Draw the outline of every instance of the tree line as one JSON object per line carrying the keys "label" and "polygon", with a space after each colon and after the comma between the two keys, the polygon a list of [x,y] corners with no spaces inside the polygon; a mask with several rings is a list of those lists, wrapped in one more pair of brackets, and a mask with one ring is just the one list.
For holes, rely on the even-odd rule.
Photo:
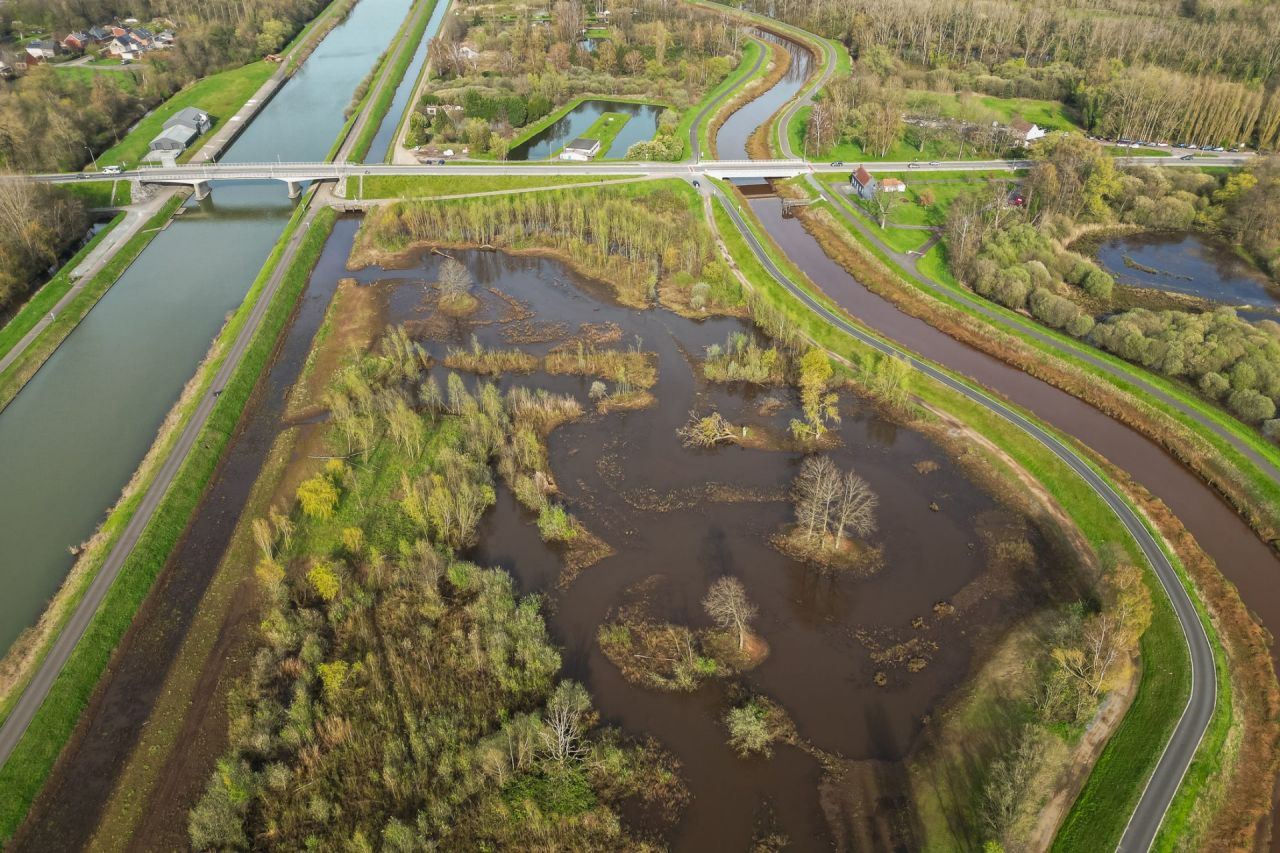
{"label": "tree line", "polygon": [[0,174],[0,194],[0,320],[7,318],[29,292],[88,231],[89,221],[83,201],[51,185]]}
{"label": "tree line", "polygon": [[91,160],[90,149],[97,154],[116,143],[141,116],[187,84],[205,76],[253,61],[279,50],[328,4],[328,0],[193,0],[179,3],[154,0],[125,5],[111,0],[59,0],[55,2],[15,6],[8,19],[48,28],[58,35],[128,15],[162,26],[172,23],[176,38],[173,49],[151,52],[129,72],[99,73],[89,83],[82,77],[62,74],[47,66],[38,67],[14,81],[0,81],[0,165],[25,171],[47,171],[79,168]]}
{"label": "tree line", "polygon": [[707,230],[693,214],[685,197],[667,188],[600,187],[587,192],[568,190],[509,196],[493,196],[456,201],[408,202],[383,206],[368,215],[362,228],[361,243],[383,251],[398,251],[415,242],[512,247],[549,247],[563,252],[587,274],[612,284],[621,298],[631,304],[648,304],[656,295],[658,282],[677,275],[700,276],[715,262],[714,245]]}
{"label": "tree line", "polygon": [[949,263],[957,278],[984,296],[1082,338],[1114,354],[1190,384],[1249,423],[1261,425],[1266,433],[1280,438],[1280,422],[1274,418],[1280,398],[1280,324],[1268,320],[1250,324],[1229,307],[1202,313],[1180,310],[1114,309],[1114,279],[1089,259],[1062,246],[1081,224],[1125,223],[1155,229],[1198,229],[1235,242],[1274,277],[1280,270],[1280,165],[1275,158],[1262,158],[1228,177],[1187,170],[1138,167],[1121,172],[1098,146],[1074,135],[1045,140],[1023,185],[1026,208],[1011,207],[1004,186],[983,189],[957,198],[950,207],[945,230]]}

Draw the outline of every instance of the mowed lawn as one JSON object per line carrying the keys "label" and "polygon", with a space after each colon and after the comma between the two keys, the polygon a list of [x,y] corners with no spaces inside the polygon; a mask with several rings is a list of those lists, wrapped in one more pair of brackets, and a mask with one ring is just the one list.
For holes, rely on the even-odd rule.
{"label": "mowed lawn", "polygon": [[259,61],[204,78],[180,91],[140,121],[124,140],[98,156],[99,166],[116,165],[131,167],[137,165],[146,154],[151,140],[162,131],[164,122],[183,108],[194,105],[207,112],[212,120],[212,128],[192,144],[187,152],[196,151],[207,138],[238,112],[245,103],[271,76],[278,66],[265,61]]}

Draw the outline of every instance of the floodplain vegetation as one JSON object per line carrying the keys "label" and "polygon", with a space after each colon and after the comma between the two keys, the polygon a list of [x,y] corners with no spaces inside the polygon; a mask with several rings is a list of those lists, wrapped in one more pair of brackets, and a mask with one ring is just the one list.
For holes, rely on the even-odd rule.
{"label": "floodplain vegetation", "polygon": [[297,487],[295,504],[253,523],[260,556],[256,572],[269,601],[253,666],[232,697],[228,747],[189,819],[191,845],[200,851],[280,844],[325,849],[500,848],[518,846],[644,849],[645,839],[622,825],[621,812],[632,805],[675,818],[685,795],[672,759],[653,743],[631,741],[599,725],[583,686],[557,677],[561,658],[547,635],[537,596],[518,596],[510,575],[466,562],[456,553],[473,540],[479,519],[494,499],[492,463],[519,477],[538,472],[544,458],[539,436],[582,411],[573,400],[515,388],[504,396],[487,382],[472,392],[452,373],[443,392],[426,372],[427,358],[402,329],[391,329],[372,353],[352,360],[333,380],[329,393],[332,459]]}
{"label": "floodplain vegetation", "polygon": [[591,278],[607,282],[622,303],[637,308],[659,301],[695,315],[722,308],[741,308],[745,300],[740,285],[714,250],[714,244],[706,228],[701,225],[701,211],[694,191],[682,182],[653,182],[615,187],[559,190],[527,195],[497,196],[464,200],[407,201],[382,206],[368,215],[351,262],[355,266],[388,261],[419,246],[497,248],[510,251],[551,251]]}
{"label": "floodplain vegetation", "polygon": [[1181,379],[1271,436],[1280,435],[1280,422],[1273,421],[1280,396],[1280,325],[1270,321],[1248,322],[1229,307],[1208,311],[1127,307],[1121,300],[1129,298],[1110,276],[1084,254],[1070,249],[1081,238],[1113,225],[1179,230],[1193,228],[1221,235],[1242,246],[1258,264],[1275,275],[1280,251],[1280,202],[1274,158],[1261,159],[1239,173],[1223,177],[1191,171],[1138,168],[1121,173],[1097,146],[1075,136],[1042,141],[1034,153],[1035,163],[1025,181],[1026,210],[1004,204],[1005,189],[981,190],[959,196],[951,206],[945,230],[949,263],[957,278],[980,294],[1010,308],[1026,311],[1042,322],[1172,378]]}
{"label": "floodplain vegetation", "polygon": [[440,34],[429,44],[433,72],[409,121],[408,144],[435,148],[464,146],[467,155],[506,158],[510,148],[543,127],[563,108],[587,96],[667,105],[656,139],[636,143],[629,155],[640,159],[677,160],[684,155],[685,141],[676,132],[680,113],[694,106],[737,66],[743,39],[737,26],[722,15],[687,5],[648,0],[632,0],[611,6],[604,17],[594,5],[573,0],[554,4],[548,12],[533,13],[525,6],[508,0],[467,1],[446,18]]}

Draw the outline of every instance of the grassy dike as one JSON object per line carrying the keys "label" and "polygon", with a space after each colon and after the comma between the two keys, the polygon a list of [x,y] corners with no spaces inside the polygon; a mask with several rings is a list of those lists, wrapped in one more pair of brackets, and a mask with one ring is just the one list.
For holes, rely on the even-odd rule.
{"label": "grassy dike", "polygon": [[[710,91],[695,105],[683,114],[675,132],[678,138],[685,141],[681,159],[686,159],[692,155],[688,141],[695,122],[704,109],[730,93],[753,85],[768,72],[768,62],[761,62],[759,68],[755,68],[755,63],[765,51],[765,45],[757,39],[749,37],[743,45],[738,66],[717,86]],[[697,132],[698,143],[705,157],[711,152],[710,128],[720,110],[708,114],[698,127]]]}
{"label": "grassy dike", "polygon": [[[1189,660],[1183,635],[1169,602],[1152,571],[1145,572],[1154,607],[1151,624],[1141,639],[1142,677],[1133,703],[1107,744],[1055,841],[1055,851],[1090,851],[1114,847],[1183,710],[1190,687]],[[1100,554],[1110,544],[1119,544],[1135,565],[1148,566],[1136,544],[1110,508],[1066,464],[1033,437],[1013,427],[1006,420],[940,384],[916,374],[912,391],[928,407],[950,413],[992,441],[1044,485]],[[873,354],[870,348],[820,320],[802,307],[761,267],[723,209],[715,209],[716,225],[738,264],[762,298],[794,321],[813,341],[841,357],[861,364]],[[1220,692],[1214,719],[1164,825],[1162,838],[1179,838],[1198,794],[1213,768],[1211,746],[1222,741],[1231,719],[1230,689]],[[839,313],[844,314],[775,249],[746,209],[738,209],[772,259],[820,303]],[[1220,642],[1180,561],[1169,555],[1200,614],[1219,661],[1219,685],[1226,680],[1223,654]],[[1094,460],[1088,460],[1102,476],[1110,478]],[[1162,537],[1155,536],[1169,554]],[[1071,445],[1071,438],[1057,435]]]}
{"label": "grassy dike", "polygon": [[361,111],[368,111],[369,117],[362,128],[347,159],[348,162],[357,163],[363,162],[374,139],[386,119],[387,113],[414,57],[418,46],[422,40],[437,3],[442,0],[421,0],[415,12],[416,18],[405,24],[410,27],[406,36],[403,27],[395,42],[398,51],[389,69],[389,77],[383,76],[371,101],[365,100],[354,115],[359,115]]}
{"label": "grassy dike", "polygon": [[[185,195],[175,195],[145,224],[143,228],[118,249],[110,260],[16,360],[0,376],[0,410],[6,407],[108,290],[124,273],[161,230],[184,200]],[[34,326],[73,285],[68,276],[89,248],[85,248],[32,298],[31,302],[0,334],[0,341],[7,341],[12,326],[20,321],[26,326],[5,348],[10,350],[21,337]],[[94,245],[104,235],[98,234],[90,245]],[[39,306],[39,313],[28,313],[35,311],[35,306]]]}
{"label": "grassy dike", "polygon": [[[1133,424],[1131,415],[1124,419],[1197,469],[1195,452],[1211,454],[1226,479],[1241,478],[1238,486],[1245,494],[1232,496],[1231,481],[1219,486],[1253,526],[1280,526],[1280,487],[1230,442],[1192,417],[1184,408],[1208,420],[1272,465],[1280,467],[1280,449],[1242,422],[1181,385],[1047,327],[1035,324],[1035,333],[1050,340],[1039,340],[1020,327],[1030,321],[994,303],[982,302],[1005,321],[996,332],[1010,337],[1019,345],[1030,349],[1041,363],[1058,364],[1107,391],[1120,394],[1128,400],[1133,410],[1168,419],[1190,439],[1203,443],[1203,448],[1180,449],[1172,436],[1154,433],[1142,424]],[[921,287],[907,270],[846,220],[859,214],[848,201],[834,194],[844,213],[835,217],[851,238],[891,272],[898,283],[951,311],[958,312],[971,322],[991,329],[993,321],[968,302],[975,297],[948,272],[943,246],[936,246],[919,262],[918,271],[936,286],[932,288]],[[1138,382],[1167,394],[1178,406],[1150,395]],[[1033,370],[1029,371],[1061,387],[1061,381]],[[1104,362],[1111,370],[1089,362],[1084,356]],[[817,202],[814,209],[827,207],[827,202]],[[1201,471],[1206,478],[1212,471]]]}
{"label": "grassy dike", "polygon": [[[326,208],[317,214],[243,359],[223,390],[204,429],[89,626],[22,739],[0,771],[0,788],[7,793],[0,803],[0,839],[11,839],[76,725],[116,647],[168,559],[212,477],[249,398],[305,285],[336,219],[334,211]],[[210,355],[179,403],[166,434],[161,436],[144,466],[142,480],[114,510],[103,527],[100,546],[96,548],[99,564],[135,511],[143,493],[209,385],[275,269],[291,236],[301,224],[303,207],[299,208],[242,304],[215,341]],[[81,573],[81,587],[73,594],[77,600],[94,572]]]}

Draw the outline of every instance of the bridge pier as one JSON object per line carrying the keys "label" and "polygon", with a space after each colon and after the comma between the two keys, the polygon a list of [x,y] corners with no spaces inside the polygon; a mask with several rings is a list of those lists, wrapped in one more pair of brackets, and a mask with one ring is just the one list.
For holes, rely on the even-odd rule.
{"label": "bridge pier", "polygon": [[211,193],[211,188],[208,181],[198,181],[192,183],[195,197],[198,201],[202,201],[209,197]]}
{"label": "bridge pier", "polygon": [[302,194],[302,183],[298,181],[286,181],[288,189],[288,195],[290,199],[296,199]]}

